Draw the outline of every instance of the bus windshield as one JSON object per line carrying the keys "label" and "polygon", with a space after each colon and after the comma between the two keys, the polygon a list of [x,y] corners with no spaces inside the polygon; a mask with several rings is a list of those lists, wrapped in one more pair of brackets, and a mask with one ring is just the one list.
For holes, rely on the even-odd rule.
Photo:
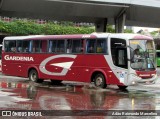
{"label": "bus windshield", "polygon": [[155,55],[153,41],[149,40],[130,40],[130,50],[131,64],[131,68],[135,69],[136,70],[155,70]]}

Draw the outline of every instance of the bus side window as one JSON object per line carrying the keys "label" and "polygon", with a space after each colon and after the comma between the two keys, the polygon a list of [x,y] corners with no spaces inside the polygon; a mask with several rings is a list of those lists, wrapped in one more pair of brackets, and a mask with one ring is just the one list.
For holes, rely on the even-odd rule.
{"label": "bus side window", "polygon": [[17,52],[22,52],[23,51],[22,47],[23,41],[21,40],[17,40]]}
{"label": "bus side window", "polygon": [[67,46],[66,53],[72,53],[72,41],[73,40],[69,39],[67,41]]}
{"label": "bus side window", "polygon": [[33,46],[32,51],[38,53],[40,53],[42,51],[42,47],[41,49],[42,45],[41,40],[34,40],[33,42]]}
{"label": "bus side window", "polygon": [[46,40],[42,40],[42,45],[41,43],[42,47],[42,52],[47,52],[47,41]]}
{"label": "bus side window", "polygon": [[2,44],[4,43],[0,44],[0,61],[2,57]]}
{"label": "bus side window", "polygon": [[5,51],[8,52],[15,52],[16,51],[15,47],[16,49],[16,41],[14,40],[10,41],[5,41],[4,43],[5,47],[4,45],[5,48]]}
{"label": "bus side window", "polygon": [[56,53],[65,53],[65,40],[57,40],[57,48],[56,46],[57,50],[56,48]]}
{"label": "bus side window", "polygon": [[23,47],[22,45],[23,52],[27,53],[30,52],[31,52],[31,41],[29,40],[24,40],[23,43]]}
{"label": "bus side window", "polygon": [[75,53],[82,53],[83,51],[83,40],[81,39],[79,40],[73,40],[72,52]]}
{"label": "bus side window", "polygon": [[16,52],[16,48],[15,47],[11,47],[11,52]]}
{"label": "bus side window", "polygon": [[18,52],[22,52],[22,47],[18,47],[17,53]]}
{"label": "bus side window", "polygon": [[49,40],[49,42],[48,47],[49,45],[48,52],[51,53],[55,53],[57,48],[56,49],[57,44],[57,40]]}
{"label": "bus side window", "polygon": [[52,42],[53,41],[49,40],[48,45],[48,52],[51,53],[52,51]]}
{"label": "bus side window", "polygon": [[65,40],[50,40],[49,43],[49,49],[48,49],[50,53],[65,53],[65,46],[64,48],[65,44]]}
{"label": "bus side window", "polygon": [[96,48],[97,46],[96,51],[98,53],[106,53],[107,52],[106,39],[97,39],[97,43]]}
{"label": "bus side window", "polygon": [[88,39],[87,42],[87,53],[95,53],[96,40]]}

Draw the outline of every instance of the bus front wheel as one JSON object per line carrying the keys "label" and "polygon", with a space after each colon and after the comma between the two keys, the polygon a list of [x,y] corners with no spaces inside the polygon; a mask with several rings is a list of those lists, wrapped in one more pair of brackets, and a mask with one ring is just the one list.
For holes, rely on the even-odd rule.
{"label": "bus front wheel", "polygon": [[43,81],[43,80],[38,78],[38,74],[36,70],[34,69],[32,69],[29,73],[29,80],[30,80],[37,83],[42,83]]}
{"label": "bus front wheel", "polygon": [[104,75],[101,73],[97,73],[99,74],[96,74],[94,79],[94,83],[96,87],[105,88],[106,88],[107,84],[106,86],[106,81]]}

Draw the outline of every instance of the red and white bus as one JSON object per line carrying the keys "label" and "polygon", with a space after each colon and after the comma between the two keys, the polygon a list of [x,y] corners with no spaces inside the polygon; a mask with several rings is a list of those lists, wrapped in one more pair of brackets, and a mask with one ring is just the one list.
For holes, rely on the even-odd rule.
{"label": "red and white bus", "polygon": [[[118,85],[119,88],[125,88],[130,85],[137,83],[153,83],[157,78],[155,62],[155,47],[153,39],[150,37],[138,34],[120,34],[98,33],[93,33],[91,34],[63,35],[45,35],[25,36],[5,37],[3,42],[2,55],[2,73],[8,75],[24,77],[29,77],[29,79],[35,82],[41,82],[44,80],[50,79],[53,83],[58,83],[64,80],[70,81],[89,82],[93,82],[97,86],[103,88],[110,84]],[[139,56],[135,56],[137,52]]]}

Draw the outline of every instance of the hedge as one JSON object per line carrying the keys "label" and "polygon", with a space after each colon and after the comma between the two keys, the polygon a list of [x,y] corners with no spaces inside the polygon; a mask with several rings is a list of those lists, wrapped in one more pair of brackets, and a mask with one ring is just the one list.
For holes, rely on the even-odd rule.
{"label": "hedge", "polygon": [[[11,22],[7,22],[3,21],[0,20],[0,32],[2,33],[6,33],[12,35],[43,35],[41,34],[47,35],[51,35],[68,34],[89,34],[95,32],[95,31],[94,27],[77,27],[70,23],[66,24],[68,22],[66,22],[61,25],[60,25],[56,23],[51,22],[44,24],[38,24],[33,21],[34,20],[15,20]],[[112,33],[116,32],[115,31],[115,29],[113,29],[111,25],[107,25],[107,32]],[[130,33],[134,32],[130,30],[125,30],[125,32]]]}
{"label": "hedge", "polygon": [[7,33],[13,35],[37,35],[44,34],[49,35],[68,34],[88,34],[94,32],[95,32],[94,28],[86,27],[78,27],[66,25],[60,25],[52,23],[40,24],[38,24],[32,21],[24,21],[17,20],[15,21],[10,22],[0,21],[0,32],[5,33]]}

